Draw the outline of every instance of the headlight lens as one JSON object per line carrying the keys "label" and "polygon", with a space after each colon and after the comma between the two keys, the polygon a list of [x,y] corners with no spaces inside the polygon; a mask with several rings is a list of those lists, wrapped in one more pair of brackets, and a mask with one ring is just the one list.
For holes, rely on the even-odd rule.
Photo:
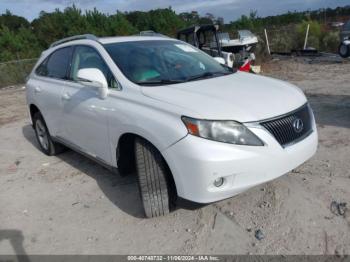
{"label": "headlight lens", "polygon": [[183,121],[189,133],[196,136],[220,142],[241,145],[259,146],[263,146],[264,144],[261,140],[246,127],[242,124],[238,122],[234,121],[225,121],[217,120],[219,121],[209,120],[202,120],[186,117],[182,117],[182,121]]}

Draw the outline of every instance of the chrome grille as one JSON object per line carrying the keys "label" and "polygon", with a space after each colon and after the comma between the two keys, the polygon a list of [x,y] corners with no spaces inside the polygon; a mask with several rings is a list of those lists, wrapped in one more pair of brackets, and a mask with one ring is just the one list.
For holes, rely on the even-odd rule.
{"label": "chrome grille", "polygon": [[[312,116],[311,110],[307,104],[300,108],[290,113],[280,117],[265,121],[259,123],[268,130],[276,139],[283,147],[285,147],[292,143],[294,143],[304,138],[309,135],[312,131]],[[303,125],[300,131],[300,125]]]}

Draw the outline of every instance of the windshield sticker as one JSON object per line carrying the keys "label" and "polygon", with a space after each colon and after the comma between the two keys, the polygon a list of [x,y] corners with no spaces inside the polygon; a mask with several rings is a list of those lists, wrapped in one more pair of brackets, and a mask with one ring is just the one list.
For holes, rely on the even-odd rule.
{"label": "windshield sticker", "polygon": [[175,44],[175,46],[186,52],[198,52],[197,50],[192,47],[188,45],[182,44]]}

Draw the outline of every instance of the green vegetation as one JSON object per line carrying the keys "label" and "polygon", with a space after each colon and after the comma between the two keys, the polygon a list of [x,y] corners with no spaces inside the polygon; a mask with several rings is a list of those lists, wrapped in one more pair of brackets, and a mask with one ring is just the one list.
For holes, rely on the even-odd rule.
{"label": "green vegetation", "polygon": [[0,63],[0,88],[3,87],[24,83],[27,76],[30,72],[35,64],[37,60],[38,59],[26,59],[14,62],[10,62]]}
{"label": "green vegetation", "polygon": [[294,24],[298,24],[304,21],[317,21],[322,24],[329,22],[335,21],[339,19],[343,20],[347,18],[349,20],[350,12],[350,5],[343,7],[338,7],[334,9],[329,8],[325,9],[319,9],[314,11],[294,12],[288,12],[282,15],[270,16],[262,18],[258,17],[258,13],[255,11],[251,11],[249,15],[250,16],[242,15],[241,18],[226,25],[226,28],[232,30],[237,30],[243,28],[247,28],[253,31],[258,31],[264,28],[278,28],[289,25]]}
{"label": "green vegetation", "polygon": [[48,47],[52,42],[65,37],[78,34],[90,33],[100,36],[129,35],[145,30],[153,30],[174,37],[178,29],[195,24],[217,23],[221,25],[222,31],[235,32],[239,29],[249,29],[260,36],[263,45],[263,29],[268,27],[272,46],[285,50],[302,47],[307,24],[310,24],[310,30],[309,45],[327,51],[335,51],[338,44],[337,32],[331,30],[324,24],[326,18],[328,22],[341,18],[350,17],[350,6],[333,9],[322,9],[310,12],[289,12],[282,15],[259,18],[256,12],[251,12],[248,16],[244,15],[236,21],[225,24],[223,18],[214,16],[209,13],[202,17],[195,11],[176,14],[171,8],[159,9],[143,12],[139,11],[127,12],[119,12],[109,15],[100,12],[96,9],[84,13],[73,5],[62,11],[58,9],[51,13],[41,12],[38,18],[29,23],[25,18],[17,16],[8,11],[0,16],[0,62],[29,58],[34,58],[39,56],[42,50]]}
{"label": "green vegetation", "polygon": [[298,37],[297,40],[298,46],[303,46],[307,28],[308,24],[310,26],[309,30],[308,45],[318,49],[320,48],[320,43],[322,35],[321,26],[317,21],[303,21],[302,23],[298,24],[296,29]]}
{"label": "green vegetation", "polygon": [[[326,52],[336,52],[339,44],[339,31],[330,27],[328,23],[336,21],[345,21],[350,18],[350,6],[346,6],[344,7],[338,7],[334,9],[321,9],[313,11],[297,12],[289,12],[285,14],[260,18],[258,16],[256,11],[251,11],[249,15],[250,16],[242,15],[240,19],[224,25],[223,30],[231,33],[241,29],[248,29],[260,36],[260,46],[260,50],[265,50],[261,46],[265,47],[265,37],[263,31],[267,27],[270,44],[274,51],[285,52],[289,51],[292,49],[301,49],[304,44],[305,36],[308,24],[310,24],[310,28],[308,42],[308,47],[313,47]],[[257,53],[259,54],[263,56],[263,53]]]}

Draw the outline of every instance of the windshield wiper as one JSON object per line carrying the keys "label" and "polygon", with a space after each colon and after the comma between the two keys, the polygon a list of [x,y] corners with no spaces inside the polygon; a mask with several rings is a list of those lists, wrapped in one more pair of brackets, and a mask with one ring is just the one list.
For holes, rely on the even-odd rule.
{"label": "windshield wiper", "polygon": [[192,81],[206,78],[215,77],[215,76],[231,74],[231,72],[205,72],[205,73],[193,76],[187,78],[186,81]]}
{"label": "windshield wiper", "polygon": [[226,75],[234,73],[232,72],[205,72],[205,73],[193,76],[191,76],[183,80],[175,79],[159,79],[155,80],[143,81],[136,82],[136,84],[147,86],[158,85],[167,85],[180,83],[197,80],[207,78],[214,77],[222,75]]}
{"label": "windshield wiper", "polygon": [[166,85],[180,83],[184,82],[184,80],[165,79],[159,79],[161,80],[146,81],[142,81],[136,82],[136,84],[143,85]]}

